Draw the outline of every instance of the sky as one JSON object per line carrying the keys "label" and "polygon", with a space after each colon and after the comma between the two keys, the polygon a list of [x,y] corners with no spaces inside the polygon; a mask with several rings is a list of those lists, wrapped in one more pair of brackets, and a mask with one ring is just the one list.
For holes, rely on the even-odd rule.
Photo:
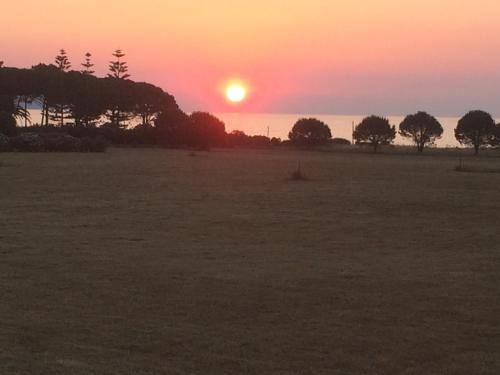
{"label": "sky", "polygon": [[[74,69],[78,69],[87,50],[93,54],[97,75],[104,76],[113,51],[119,47],[125,52],[132,79],[156,84],[175,96],[184,111],[203,110],[215,112],[248,112],[400,115],[424,109],[438,116],[459,116],[471,109],[483,109],[500,116],[500,2],[496,0],[467,1],[463,0],[366,0],[362,1],[326,0],[121,0],[24,0],[22,4],[10,1],[3,4],[0,14],[0,58],[6,66],[29,67],[40,62],[51,63],[60,48],[67,50]],[[235,79],[242,81],[249,89],[248,99],[238,104],[229,104],[223,95],[224,84]]]}

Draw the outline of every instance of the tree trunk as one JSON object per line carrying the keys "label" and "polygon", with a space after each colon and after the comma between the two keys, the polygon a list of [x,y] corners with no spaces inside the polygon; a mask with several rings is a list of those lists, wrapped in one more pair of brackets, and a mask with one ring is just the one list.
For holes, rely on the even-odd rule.
{"label": "tree trunk", "polygon": [[41,124],[47,126],[49,125],[49,109],[48,102],[46,101],[44,101],[44,108],[45,116],[44,114],[45,120],[45,124]]}
{"label": "tree trunk", "polygon": [[28,108],[27,110],[28,102],[28,98],[26,95],[24,103],[24,108],[26,116],[24,120],[24,127],[27,127],[28,117],[27,118]]}

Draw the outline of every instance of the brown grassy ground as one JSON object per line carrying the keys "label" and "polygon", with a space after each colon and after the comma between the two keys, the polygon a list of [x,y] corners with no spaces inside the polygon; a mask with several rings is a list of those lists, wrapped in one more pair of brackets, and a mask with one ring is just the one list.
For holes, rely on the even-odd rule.
{"label": "brown grassy ground", "polygon": [[[112,149],[106,154],[2,154],[0,158],[0,374],[440,374],[500,374],[500,174],[487,173],[457,173],[455,156],[377,155],[370,154],[275,151],[217,151],[190,156],[186,151]],[[500,158],[467,159],[467,164],[498,169]],[[288,180],[299,159],[308,181]]]}

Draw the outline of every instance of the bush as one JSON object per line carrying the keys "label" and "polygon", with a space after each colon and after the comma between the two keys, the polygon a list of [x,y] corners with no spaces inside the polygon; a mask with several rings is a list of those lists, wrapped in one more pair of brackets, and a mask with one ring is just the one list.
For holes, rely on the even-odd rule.
{"label": "bush", "polygon": [[80,150],[82,152],[105,152],[108,146],[108,143],[105,138],[101,137],[92,138],[88,137],[85,137],[81,139],[81,143]]}
{"label": "bush", "polygon": [[0,134],[0,152],[10,151],[9,150],[10,146],[9,144],[10,142],[9,137],[1,133]]}
{"label": "bush", "polygon": [[187,145],[202,150],[208,150],[212,147],[226,146],[226,140],[225,123],[210,113],[204,112],[193,112],[189,118],[189,122],[184,133],[184,140]]}
{"label": "bush", "polygon": [[45,144],[43,138],[39,135],[35,133],[23,133],[18,136],[11,138],[10,143],[10,148],[15,151],[30,152],[40,152],[45,150]]}
{"label": "bush", "polygon": [[14,136],[17,134],[16,121],[12,114],[4,111],[0,111],[0,133],[2,133],[7,136]]}
{"label": "bush", "polygon": [[54,152],[76,152],[80,151],[81,142],[78,138],[65,134],[53,134],[43,134],[42,136],[43,142],[44,140],[45,151]]}
{"label": "bush", "polygon": [[351,143],[349,140],[342,138],[333,138],[330,142],[330,144],[335,145],[343,145],[347,146],[352,144]]}
{"label": "bush", "polygon": [[271,143],[269,138],[265,136],[255,135],[257,136],[253,136],[249,137],[249,146],[252,148],[266,148],[271,146]]}
{"label": "bush", "polygon": [[272,137],[270,142],[272,146],[280,146],[282,144],[282,140],[281,139],[276,137]]}

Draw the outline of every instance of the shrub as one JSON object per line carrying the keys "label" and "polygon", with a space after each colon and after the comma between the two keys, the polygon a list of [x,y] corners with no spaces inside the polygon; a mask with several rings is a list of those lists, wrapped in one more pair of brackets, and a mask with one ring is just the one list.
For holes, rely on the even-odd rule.
{"label": "shrub", "polygon": [[80,150],[82,152],[105,152],[108,146],[108,143],[105,138],[101,137],[92,138],[90,137],[85,137],[81,139],[81,143]]}
{"label": "shrub", "polygon": [[351,145],[351,142],[349,140],[342,138],[333,138],[330,142],[330,144],[335,145]]}
{"label": "shrub", "polygon": [[12,114],[4,111],[0,111],[0,133],[2,133],[7,136],[14,136],[17,134],[16,121]]}
{"label": "shrub", "polygon": [[45,151],[56,152],[76,152],[80,151],[80,147],[81,143],[80,139],[66,134],[61,134],[54,133],[50,134],[43,134],[42,136],[43,142],[44,140]]}
{"label": "shrub", "polygon": [[11,138],[10,143],[10,148],[15,151],[32,152],[40,152],[45,150],[45,146],[43,138],[39,135],[35,133],[23,133],[15,137]]}
{"label": "shrub", "polygon": [[272,147],[273,146],[280,146],[282,144],[282,140],[281,139],[276,137],[272,137],[270,142],[271,142]]}
{"label": "shrub", "polygon": [[9,144],[10,142],[9,137],[1,133],[0,134],[0,152],[10,151],[9,150],[10,146]]}
{"label": "shrub", "polygon": [[256,135],[254,136],[249,137],[249,146],[253,148],[266,148],[271,146],[271,142],[269,138],[265,136]]}
{"label": "shrub", "polygon": [[211,147],[224,146],[226,142],[225,123],[210,113],[204,112],[193,112],[189,118],[189,122],[185,130],[184,137],[185,143],[189,146],[201,150],[209,150]]}

